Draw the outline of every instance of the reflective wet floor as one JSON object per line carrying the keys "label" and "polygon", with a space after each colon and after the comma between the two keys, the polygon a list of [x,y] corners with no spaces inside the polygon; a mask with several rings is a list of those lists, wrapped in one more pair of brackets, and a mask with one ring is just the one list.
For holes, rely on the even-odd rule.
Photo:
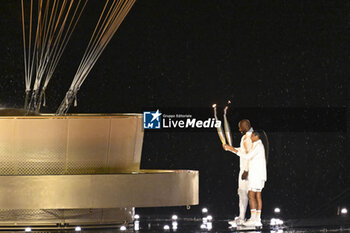
{"label": "reflective wet floor", "polygon": [[346,217],[310,219],[287,220],[277,219],[263,220],[263,227],[260,229],[236,226],[230,226],[227,219],[212,219],[211,217],[199,218],[178,218],[175,216],[169,219],[162,218],[146,217],[145,216],[135,220],[132,224],[126,225],[91,226],[67,226],[60,229],[58,228],[45,229],[45,227],[39,228],[29,228],[25,229],[20,227],[16,229],[0,228],[1,231],[12,232],[48,232],[75,232],[80,233],[84,232],[97,233],[109,233],[124,232],[128,233],[132,232],[139,233],[147,232],[162,233],[168,233],[172,232],[181,233],[196,233],[219,232],[268,232],[272,233],[293,232],[350,232],[350,218]]}

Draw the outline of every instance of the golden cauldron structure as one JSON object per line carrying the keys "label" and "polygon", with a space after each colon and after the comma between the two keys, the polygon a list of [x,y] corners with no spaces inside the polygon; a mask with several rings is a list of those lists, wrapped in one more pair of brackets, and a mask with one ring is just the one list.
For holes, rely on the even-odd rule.
{"label": "golden cauldron structure", "polygon": [[186,206],[198,204],[198,171],[186,170],[140,170],[140,164],[143,140],[142,114],[82,114],[59,116],[46,114],[35,116],[0,116],[0,226],[14,226],[55,225],[59,224],[78,225],[113,224],[127,223],[133,221],[134,207]]}

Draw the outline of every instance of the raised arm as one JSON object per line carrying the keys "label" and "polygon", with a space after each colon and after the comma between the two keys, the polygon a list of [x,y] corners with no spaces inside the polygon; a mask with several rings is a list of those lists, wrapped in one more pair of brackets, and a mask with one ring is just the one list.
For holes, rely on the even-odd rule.
{"label": "raised arm", "polygon": [[243,139],[242,147],[236,148],[233,147],[226,144],[223,144],[223,149],[227,151],[229,151],[236,154],[237,155],[241,157],[242,156],[246,158],[246,157],[252,149],[253,145],[251,140],[249,136],[248,138],[246,134]]}
{"label": "raised arm", "polygon": [[[226,144],[223,144],[223,146],[224,150],[229,151],[237,155],[238,156],[242,156],[244,157],[249,155],[245,153],[245,151],[240,148],[235,148]],[[246,180],[248,176],[249,166],[249,160],[242,160],[246,162],[245,163],[243,166],[244,171],[242,175],[242,180]]]}
{"label": "raised arm", "polygon": [[235,148],[231,146],[226,144],[222,144],[223,148],[225,151],[229,151],[236,154],[236,155],[240,156],[242,155],[239,155],[240,148]]}

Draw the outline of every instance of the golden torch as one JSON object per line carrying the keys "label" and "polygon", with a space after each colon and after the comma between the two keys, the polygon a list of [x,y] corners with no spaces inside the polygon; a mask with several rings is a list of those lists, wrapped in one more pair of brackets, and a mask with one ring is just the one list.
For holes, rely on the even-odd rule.
{"label": "golden torch", "polygon": [[[220,127],[217,127],[218,134],[220,139],[222,143],[222,144],[226,144],[226,141],[225,136],[223,132],[222,126],[220,124]],[[213,104],[212,106],[213,108],[215,120],[216,122],[219,121],[217,117],[217,115],[216,104]]]}
{"label": "golden torch", "polygon": [[228,145],[232,146],[232,139],[230,127],[227,119],[227,116],[226,116],[229,105],[231,102],[229,99],[228,102],[225,108],[224,109],[224,115],[223,113],[224,121],[224,125],[225,133],[228,144]]}

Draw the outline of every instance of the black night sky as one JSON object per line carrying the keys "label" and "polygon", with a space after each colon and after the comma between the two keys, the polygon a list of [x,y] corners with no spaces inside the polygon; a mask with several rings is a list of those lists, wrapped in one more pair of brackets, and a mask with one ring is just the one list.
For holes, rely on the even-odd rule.
{"label": "black night sky", "polygon": [[[211,104],[216,103],[223,105],[229,98],[232,102],[229,118],[234,135],[234,144],[238,146],[240,139],[237,129],[237,122],[244,117],[250,119],[254,128],[264,128],[269,134],[271,150],[268,168],[268,179],[263,194],[263,216],[270,216],[274,207],[279,206],[288,218],[335,215],[338,206],[350,206],[349,145],[349,38],[349,23],[350,1],[273,1],[157,0],[137,0],[135,4],[89,75],[78,94],[78,107],[71,108],[69,112],[100,113],[141,112],[146,108],[158,109],[178,107],[194,113],[200,109],[208,112],[212,118]],[[228,152],[223,151],[216,132],[147,132],[145,134],[141,168],[200,170],[200,205],[187,211],[185,207],[142,209],[138,211],[151,214],[198,213],[200,207],[206,206],[216,215],[232,217],[238,213],[237,181],[239,160]],[[20,1],[2,0],[0,10],[0,103],[1,107],[22,107],[24,100],[24,72]],[[103,6],[104,2],[90,0],[61,60],[47,91],[47,106],[42,112],[55,112],[70,84]],[[297,108],[310,108],[305,121],[301,114],[299,119]],[[275,113],[280,116],[298,115],[289,120],[274,117]],[[321,112],[337,112],[336,117]]]}

